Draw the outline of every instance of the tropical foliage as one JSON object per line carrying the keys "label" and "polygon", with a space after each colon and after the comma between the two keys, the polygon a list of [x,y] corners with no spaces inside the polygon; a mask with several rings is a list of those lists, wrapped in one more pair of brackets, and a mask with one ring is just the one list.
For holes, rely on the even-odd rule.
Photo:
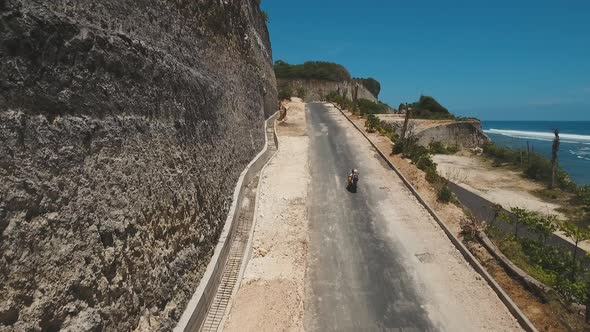
{"label": "tropical foliage", "polygon": [[342,65],[330,62],[313,61],[309,61],[302,64],[295,64],[291,65],[286,62],[281,60],[277,60],[273,67],[277,78],[290,79],[311,79],[335,81],[346,81],[351,80],[351,75]]}

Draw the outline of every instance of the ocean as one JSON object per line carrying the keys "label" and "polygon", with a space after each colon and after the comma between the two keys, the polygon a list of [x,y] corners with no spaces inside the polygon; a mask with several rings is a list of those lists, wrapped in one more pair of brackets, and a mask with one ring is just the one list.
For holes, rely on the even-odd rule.
{"label": "ocean", "polygon": [[539,153],[549,158],[551,155],[552,143],[554,137],[553,130],[557,128],[560,132],[560,139],[559,160],[560,166],[568,172],[573,181],[581,185],[590,184],[590,121],[569,122],[551,121],[482,121],[484,131],[492,140],[496,144],[513,148],[522,148],[526,149],[527,142],[534,147],[534,151]]}

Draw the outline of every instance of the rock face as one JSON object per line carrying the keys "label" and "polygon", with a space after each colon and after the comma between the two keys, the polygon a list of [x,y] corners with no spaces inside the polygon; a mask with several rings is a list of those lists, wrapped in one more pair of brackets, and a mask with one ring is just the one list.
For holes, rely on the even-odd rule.
{"label": "rock face", "polygon": [[326,95],[334,91],[352,100],[355,92],[357,93],[357,99],[367,99],[374,102],[379,100],[361,84],[354,81],[344,81],[340,82],[319,80],[297,79],[277,79],[278,88],[290,87],[294,92],[299,88],[303,88],[305,91],[305,101],[316,101],[325,99]]}
{"label": "rock face", "polygon": [[456,146],[464,148],[470,148],[479,147],[490,140],[483,131],[480,122],[474,121],[462,121],[430,127],[418,133],[418,144],[426,146],[433,142],[438,141],[448,146]]}
{"label": "rock face", "polygon": [[[489,137],[482,130],[481,122],[474,120],[461,121],[449,120],[436,120],[412,119],[409,121],[408,132],[415,136],[418,144],[427,147],[433,142],[440,142],[447,146],[456,146],[464,148],[472,148],[481,146],[485,143],[490,141]],[[392,127],[397,134],[401,135],[405,115],[383,115],[379,114],[379,119]]]}
{"label": "rock face", "polygon": [[96,331],[171,330],[202,276],[224,223],[239,174],[264,144],[263,120],[276,109],[276,83],[272,69],[270,43],[264,19],[256,1],[60,0],[0,0],[0,331]]}

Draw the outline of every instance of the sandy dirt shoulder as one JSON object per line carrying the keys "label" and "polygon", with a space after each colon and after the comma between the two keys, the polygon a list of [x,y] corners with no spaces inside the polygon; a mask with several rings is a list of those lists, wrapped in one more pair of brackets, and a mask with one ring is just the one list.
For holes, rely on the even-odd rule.
{"label": "sandy dirt shoulder", "polygon": [[287,105],[288,111],[286,120],[278,126],[279,144],[278,153],[266,168],[261,176],[261,182],[251,257],[245,270],[244,276],[227,317],[224,331],[286,331],[303,330],[304,296],[304,277],[307,254],[308,234],[306,203],[309,179],[308,156],[309,139],[306,135],[305,104],[297,99]]}

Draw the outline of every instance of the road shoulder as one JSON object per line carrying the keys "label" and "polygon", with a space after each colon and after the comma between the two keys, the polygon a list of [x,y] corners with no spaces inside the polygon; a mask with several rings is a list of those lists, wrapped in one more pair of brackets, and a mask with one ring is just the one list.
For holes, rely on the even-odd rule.
{"label": "road shoulder", "polygon": [[288,111],[286,120],[278,125],[279,151],[261,175],[261,180],[258,204],[256,210],[257,217],[252,242],[251,258],[246,267],[242,281],[227,315],[224,329],[228,331],[258,331],[303,330],[304,277],[308,242],[306,201],[309,181],[308,154],[309,141],[306,132],[305,104],[297,99],[287,105]]}

